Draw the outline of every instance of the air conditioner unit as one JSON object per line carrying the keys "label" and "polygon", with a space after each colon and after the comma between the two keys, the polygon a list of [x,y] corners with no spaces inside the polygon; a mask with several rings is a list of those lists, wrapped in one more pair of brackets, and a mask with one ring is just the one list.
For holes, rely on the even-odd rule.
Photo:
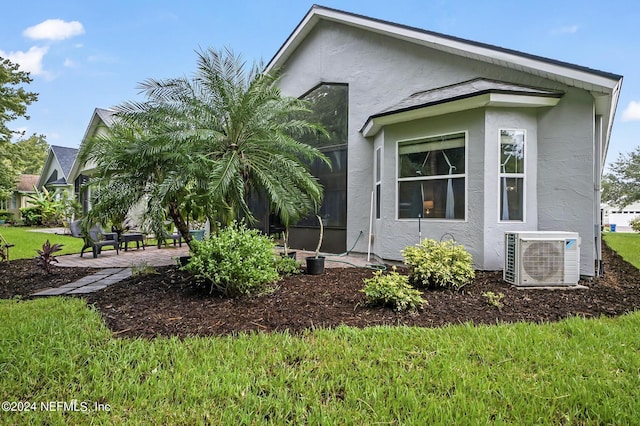
{"label": "air conditioner unit", "polygon": [[580,238],[578,233],[572,232],[540,231],[505,232],[505,262],[503,274],[503,278],[506,282],[518,286],[556,286],[576,285],[580,277]]}

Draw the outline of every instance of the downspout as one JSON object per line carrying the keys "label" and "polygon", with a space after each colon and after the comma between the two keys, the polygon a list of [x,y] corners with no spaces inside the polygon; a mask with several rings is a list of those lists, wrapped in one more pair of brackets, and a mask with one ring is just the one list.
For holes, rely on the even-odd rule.
{"label": "downspout", "polygon": [[603,119],[601,115],[595,115],[594,120],[594,204],[594,230],[595,242],[596,270],[595,272],[597,277],[601,276],[604,272],[604,265],[602,259],[602,226],[601,203],[602,157],[602,123]]}

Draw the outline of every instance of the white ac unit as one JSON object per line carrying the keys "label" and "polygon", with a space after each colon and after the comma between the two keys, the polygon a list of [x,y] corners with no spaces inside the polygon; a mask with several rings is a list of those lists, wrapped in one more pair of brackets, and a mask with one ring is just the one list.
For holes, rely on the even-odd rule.
{"label": "white ac unit", "polygon": [[580,278],[580,238],[578,233],[572,232],[546,231],[505,232],[505,260],[503,278],[508,283],[518,286],[556,286],[576,285]]}

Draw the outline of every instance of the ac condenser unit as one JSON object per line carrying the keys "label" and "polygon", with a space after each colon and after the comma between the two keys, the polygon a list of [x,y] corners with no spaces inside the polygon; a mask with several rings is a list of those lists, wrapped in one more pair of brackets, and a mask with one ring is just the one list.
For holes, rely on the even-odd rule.
{"label": "ac condenser unit", "polygon": [[580,278],[580,238],[578,233],[572,232],[537,231],[523,231],[505,233],[505,262],[503,274],[503,278],[506,282],[518,286],[529,286],[576,285]]}

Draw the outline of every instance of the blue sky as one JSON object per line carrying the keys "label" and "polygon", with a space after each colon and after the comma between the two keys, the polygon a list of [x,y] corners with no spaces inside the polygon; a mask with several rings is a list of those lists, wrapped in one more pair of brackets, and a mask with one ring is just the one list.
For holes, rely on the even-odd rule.
{"label": "blue sky", "polygon": [[[49,144],[73,147],[79,146],[95,107],[107,108],[131,99],[140,99],[136,85],[148,78],[165,78],[191,75],[195,68],[196,49],[210,47],[219,48],[230,47],[250,62],[262,59],[267,63],[315,1],[297,0],[237,0],[229,2],[188,0],[117,0],[96,2],[69,0],[33,0],[4,4],[0,19],[0,56],[9,58],[31,73],[33,80],[28,89],[39,93],[39,101],[28,108],[31,119],[11,122],[12,129],[46,135]],[[640,145],[640,40],[637,29],[640,18],[640,3],[634,0],[604,2],[587,0],[490,1],[404,0],[317,0],[318,4],[381,19],[556,59],[622,75],[624,80],[609,151],[608,162]]]}

